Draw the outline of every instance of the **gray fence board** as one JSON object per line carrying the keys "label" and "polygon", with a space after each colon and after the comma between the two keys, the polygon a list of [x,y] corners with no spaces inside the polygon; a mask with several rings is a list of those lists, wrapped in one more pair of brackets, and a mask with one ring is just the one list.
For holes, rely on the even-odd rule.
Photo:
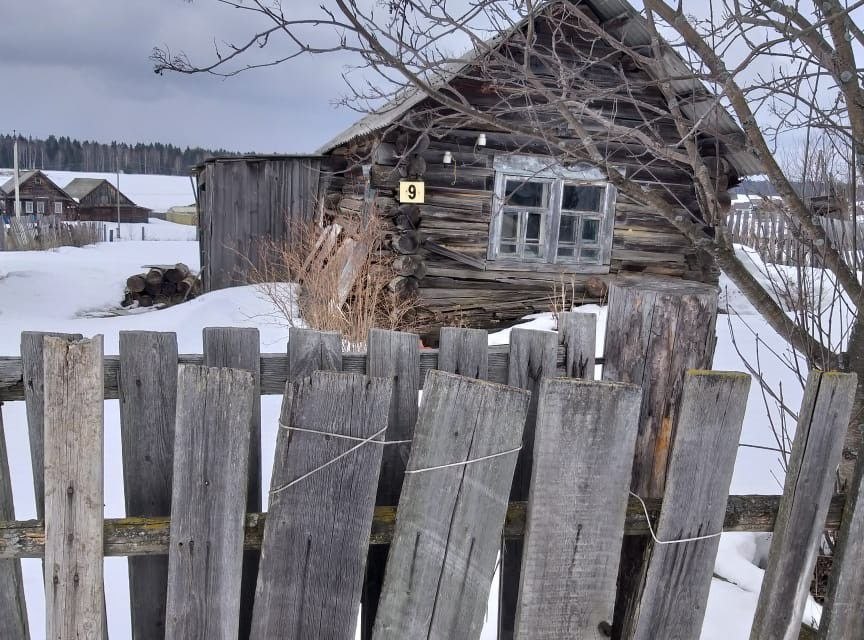
{"label": "gray fence board", "polygon": [[377,640],[413,638],[448,639],[452,637],[469,640],[480,636],[516,459],[516,452],[472,463],[414,473],[410,472],[477,459],[519,448],[529,401],[526,392],[442,372],[430,372],[416,429],[409,468],[399,505],[399,514],[373,637]]}
{"label": "gray fence board", "polygon": [[321,370],[334,371],[342,371],[342,355],[341,338],[339,334],[334,332],[321,332],[308,329],[291,327],[289,331],[288,354],[289,368],[288,381],[293,382],[310,375],[315,371]]}
{"label": "gray fence board", "polygon": [[[171,503],[175,416],[176,410],[178,345],[176,334],[139,331],[121,331],[119,337],[120,366],[119,383],[120,420],[126,516],[164,516],[171,513]],[[164,639],[168,568],[168,557],[129,558],[129,576],[132,632],[134,640],[160,640]]]}
{"label": "gray fence board", "polygon": [[558,328],[559,342],[564,346],[566,357],[563,375],[567,377],[592,380],[594,377],[596,345],[596,316],[592,314],[571,312],[563,312],[558,315]]}
{"label": "gray fence board", "polygon": [[444,327],[440,329],[437,369],[475,379],[487,380],[489,375],[488,368],[488,332],[481,329],[476,329]]}
{"label": "gray fence board", "polygon": [[104,638],[103,537],[103,435],[104,413],[102,369],[103,347],[102,336],[97,337],[72,343],[63,338],[49,337],[44,338],[44,427],[46,544],[45,553],[46,591],[46,638]]}
{"label": "gray fence board", "polygon": [[833,489],[836,469],[839,462],[851,411],[856,382],[855,374],[827,373],[813,371],[808,378],[797,426],[768,560],[750,638],[754,640],[797,639],[824,522]]}
{"label": "gray fence board", "polygon": [[632,456],[635,444],[642,390],[632,385],[559,379],[543,381],[540,391],[532,477],[515,633],[520,640],[538,638],[576,638],[601,640],[612,622],[619,560],[627,506]]}
{"label": "gray fence board", "polygon": [[[685,375],[681,406],[667,476],[666,488],[660,517],[655,526],[656,537],[664,541],[712,535],[721,531],[750,385],[750,377],[746,374],[700,371],[691,371]],[[649,541],[646,553],[647,570],[637,589],[642,594],[640,604],[626,613],[624,637],[639,640],[655,640],[659,638],[698,638],[701,632],[720,538],[715,537],[676,544],[657,544]]]}
{"label": "gray fence board", "polygon": [[253,412],[254,378],[249,372],[236,369],[180,366],[178,382],[170,537],[168,589],[166,620],[166,639],[236,640],[238,636],[243,555],[243,538],[248,479],[248,451]]}
{"label": "gray fence board", "polygon": [[[354,640],[383,445],[368,443],[316,473],[315,470],[358,446],[359,441],[283,429],[278,433],[267,522],[265,526],[251,637],[258,640],[303,637]],[[393,382],[354,374],[316,372],[311,378],[298,382],[293,392],[288,388],[280,422],[291,427],[364,439],[386,428]],[[309,473],[308,477],[289,487],[279,490]]]}
{"label": "gray fence board", "polygon": [[[20,560],[15,559],[0,560],[0,638],[7,640],[29,640],[29,630]],[[12,489],[2,414],[2,403],[0,403],[0,521],[11,521],[15,519]]]}

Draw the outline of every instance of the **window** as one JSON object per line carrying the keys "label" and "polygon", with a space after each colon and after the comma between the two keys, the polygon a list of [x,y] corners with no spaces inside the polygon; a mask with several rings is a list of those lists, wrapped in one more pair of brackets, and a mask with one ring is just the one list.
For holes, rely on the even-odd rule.
{"label": "window", "polygon": [[30,214],[34,213],[33,212],[33,201],[25,201],[25,213]]}
{"label": "window", "polygon": [[63,211],[63,203],[58,201],[54,203],[54,211],[55,215],[62,215]]}
{"label": "window", "polygon": [[36,203],[36,209],[38,214],[44,214],[45,212],[45,204],[46,204],[44,200],[38,200]]}
{"label": "window", "polygon": [[549,165],[549,159],[520,156],[495,158],[496,184],[488,257],[504,266],[511,262],[563,265],[593,265],[598,269],[610,263],[615,191],[613,187],[605,182],[599,170],[590,166],[564,167]]}

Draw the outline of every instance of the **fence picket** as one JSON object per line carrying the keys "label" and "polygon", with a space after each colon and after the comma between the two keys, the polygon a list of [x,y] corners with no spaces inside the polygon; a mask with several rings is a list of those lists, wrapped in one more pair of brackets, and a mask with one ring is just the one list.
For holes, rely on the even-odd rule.
{"label": "fence picket", "polygon": [[443,327],[440,332],[437,369],[471,378],[488,380],[488,334],[486,330],[476,329]]}
{"label": "fence picket", "polygon": [[255,382],[253,375],[245,370],[182,365],[179,369],[178,381],[170,536],[168,589],[165,639],[236,640],[238,636],[243,556],[244,517],[247,500],[249,449],[254,402]]}
{"label": "fence picket", "polygon": [[[247,512],[257,512],[261,510],[262,501],[261,492],[261,417],[260,384],[261,377],[260,364],[260,335],[258,329],[252,328],[220,327],[208,327],[203,330],[203,358],[204,366],[215,367],[227,367],[249,371],[253,374],[254,388],[254,399],[252,413],[250,420],[250,434],[248,454],[248,465]],[[242,583],[242,591],[240,611],[240,640],[247,638],[250,630],[260,553],[256,551],[246,551],[243,556]]]}
{"label": "fence picket", "polygon": [[[691,371],[685,375],[681,405],[669,467],[663,505],[659,520],[654,526],[657,537],[665,541],[712,535],[721,531],[751,379],[746,374],[705,371]],[[654,640],[658,638],[698,638],[701,631],[719,542],[719,536],[677,544],[648,543],[647,568],[637,589],[642,599],[626,613],[623,637],[639,640]]]}
{"label": "fence picket", "polygon": [[856,383],[856,375],[813,371],[809,375],[803,398],[779,510],[772,539],[768,562],[760,593],[750,638],[754,640],[796,639],[802,622],[804,607],[815,563],[824,520],[832,494],[837,466],[840,460],[844,439],[849,422]]}
{"label": "fence picket", "polygon": [[341,337],[337,332],[322,332],[302,328],[290,327],[289,331],[288,352],[288,382],[293,382],[309,376],[314,372],[319,370],[342,371],[342,362]]}
{"label": "fence picket", "polygon": [[[29,640],[29,629],[23,581],[21,569],[21,563],[19,559],[0,560],[0,638],[7,640]],[[15,520],[12,488],[2,413],[2,403],[0,403],[0,522]]]}
{"label": "fence picket", "polygon": [[[480,635],[516,460],[516,449],[520,446],[530,398],[524,391],[437,371],[429,373],[399,508],[398,519],[373,636],[375,640],[414,638],[445,638],[476,639]],[[457,464],[506,452],[511,452],[469,464]]]}
{"label": "fence picket", "polygon": [[[291,432],[283,428],[278,433],[267,521],[265,526],[251,635],[254,640],[286,638],[327,638],[333,640],[354,640],[383,445],[367,444],[318,473],[313,471],[358,445],[358,441],[335,437],[323,437],[322,432],[359,439],[368,438],[386,428],[393,383],[387,379],[372,379],[356,374],[315,372],[310,379],[299,381],[296,389],[287,388],[280,423],[321,433]],[[314,474],[280,492],[283,487],[309,473]]]}
{"label": "fence picket", "polygon": [[[176,412],[178,347],[176,334],[141,331],[121,331],[119,335],[120,371],[118,383],[126,516],[164,516],[171,513],[171,502],[175,420]],[[168,556],[145,558],[129,558],[130,601],[132,616],[132,633],[135,640],[160,640],[164,639],[168,567]]]}
{"label": "fence picket", "polygon": [[596,316],[592,314],[572,312],[563,312],[558,315],[558,329],[559,341],[565,348],[565,367],[563,373],[565,377],[593,380],[595,371],[596,335]]}
{"label": "fence picket", "polygon": [[556,637],[580,638],[601,640],[611,626],[631,469],[642,392],[636,385],[556,379],[543,381],[540,390],[532,479],[516,624],[516,636],[522,640]]}
{"label": "fence picket", "polygon": [[44,419],[45,545],[46,599],[46,638],[105,638],[105,614],[103,576],[103,435],[104,411],[102,369],[103,345],[102,336],[74,342],[51,336],[44,338]]}

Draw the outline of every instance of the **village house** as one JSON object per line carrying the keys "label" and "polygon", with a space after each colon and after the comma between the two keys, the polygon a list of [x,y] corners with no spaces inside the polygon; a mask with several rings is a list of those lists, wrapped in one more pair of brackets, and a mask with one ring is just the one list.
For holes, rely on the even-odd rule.
{"label": "village house", "polygon": [[[65,191],[48,178],[42,171],[36,170],[19,172],[19,187],[20,209],[21,215],[56,215],[65,219],[71,216],[77,207],[75,200]],[[5,215],[10,216],[15,215],[15,180],[13,176],[0,186],[0,207]]]}
{"label": "village house", "polygon": [[85,221],[107,221],[114,222],[118,221],[132,223],[144,223],[148,222],[150,210],[137,205],[106,179],[90,178],[75,178],[65,187],[65,191],[78,203],[74,219]]}

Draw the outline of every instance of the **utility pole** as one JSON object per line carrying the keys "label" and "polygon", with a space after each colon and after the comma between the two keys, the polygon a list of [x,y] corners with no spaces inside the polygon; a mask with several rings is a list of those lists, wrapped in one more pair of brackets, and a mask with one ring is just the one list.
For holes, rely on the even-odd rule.
{"label": "utility pole", "polygon": [[116,189],[117,193],[116,195],[117,217],[117,235],[118,241],[120,238],[120,192],[119,188],[120,184],[119,179],[120,172],[119,167],[119,161],[116,161]]}
{"label": "utility pole", "polygon": [[13,136],[14,140],[13,145],[14,167],[15,189],[15,218],[20,220],[21,207],[20,198],[20,186],[18,160],[18,147],[17,132],[13,131]]}

